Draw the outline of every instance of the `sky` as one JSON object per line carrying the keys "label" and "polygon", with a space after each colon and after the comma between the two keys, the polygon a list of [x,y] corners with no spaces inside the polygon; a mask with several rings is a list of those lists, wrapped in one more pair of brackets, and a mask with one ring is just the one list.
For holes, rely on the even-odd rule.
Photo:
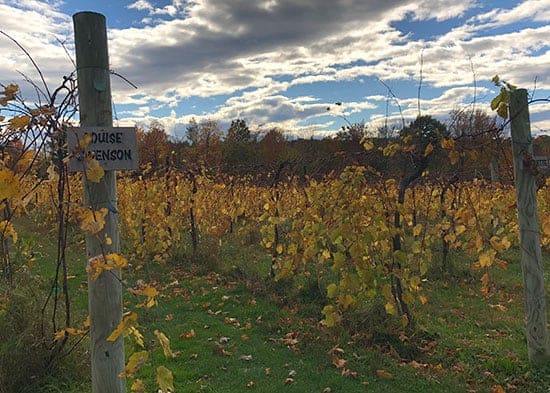
{"label": "sky", "polygon": [[[489,102],[499,91],[490,81],[495,74],[515,85],[526,88],[534,99],[550,98],[550,0],[403,0],[113,0],[0,0],[0,30],[17,40],[32,55],[53,90],[74,68],[71,59],[74,55],[72,14],[82,11],[94,11],[106,15],[111,69],[133,83],[137,89],[116,76],[111,76],[115,125],[126,126],[137,124],[146,127],[154,120],[160,121],[168,133],[182,139],[190,120],[216,120],[224,130],[233,118],[245,119],[253,131],[264,132],[274,127],[285,129],[289,136],[312,137],[333,136],[345,124],[363,122],[373,131],[386,123],[400,125],[402,117],[408,122],[420,114],[429,114],[445,122],[452,110],[483,109],[490,112]],[[0,35],[0,84],[19,83],[28,102],[37,95],[21,75],[36,82],[39,76],[28,58],[12,41]],[[530,106],[533,133],[550,133],[550,102],[539,102]]]}

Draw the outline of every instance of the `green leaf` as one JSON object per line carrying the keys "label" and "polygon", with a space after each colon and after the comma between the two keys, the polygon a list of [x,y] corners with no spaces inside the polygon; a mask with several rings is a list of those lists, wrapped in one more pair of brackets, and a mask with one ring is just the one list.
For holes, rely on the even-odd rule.
{"label": "green leaf", "polygon": [[508,118],[508,106],[506,103],[502,102],[501,102],[497,110],[497,113],[501,118],[506,119]]}
{"label": "green leaf", "polygon": [[493,84],[496,86],[500,86],[500,79],[498,75],[495,75],[492,79]]}
{"label": "green leaf", "polygon": [[502,97],[500,93],[499,95],[495,96],[492,100],[490,104],[491,110],[493,110],[497,109],[500,103],[501,103]]}
{"label": "green leaf", "polygon": [[332,283],[327,286],[327,296],[328,298],[332,298],[335,297],[336,294],[338,289],[336,284]]}

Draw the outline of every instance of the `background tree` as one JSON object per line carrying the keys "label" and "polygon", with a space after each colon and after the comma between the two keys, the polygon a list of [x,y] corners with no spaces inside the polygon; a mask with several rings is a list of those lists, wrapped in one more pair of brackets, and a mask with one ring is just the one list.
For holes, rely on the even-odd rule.
{"label": "background tree", "polygon": [[236,174],[244,174],[250,171],[253,166],[258,164],[258,154],[255,141],[244,119],[237,119],[232,121],[227,133],[223,146],[222,152],[223,156],[223,165],[226,172]]}
{"label": "background tree", "polygon": [[163,126],[160,122],[154,121],[150,125],[146,131],[140,128],[137,131],[137,140],[139,159],[142,166],[150,164],[153,171],[159,170],[167,164],[170,150],[169,139]]}
{"label": "background tree", "polygon": [[287,142],[281,129],[275,128],[271,128],[263,137],[259,143],[259,148],[262,162],[267,165],[275,164],[283,161],[286,154],[286,148]]}
{"label": "background tree", "polygon": [[219,167],[222,160],[222,139],[221,141],[222,132],[217,122],[209,119],[197,123],[194,117],[186,128],[186,136],[191,146],[187,151],[186,161],[190,163],[202,165],[212,168]]}

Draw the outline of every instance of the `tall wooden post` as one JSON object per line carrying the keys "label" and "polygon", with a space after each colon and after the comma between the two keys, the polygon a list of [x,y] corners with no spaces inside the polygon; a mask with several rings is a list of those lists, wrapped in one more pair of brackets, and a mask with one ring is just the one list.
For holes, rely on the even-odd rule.
{"label": "tall wooden post", "polygon": [[529,361],[534,365],[543,365],[550,361],[550,349],[547,323],[546,304],[544,280],[544,269],[541,248],[539,219],[536,194],[536,166],[532,156],[533,152],[527,94],[526,89],[519,89],[512,92],[510,100],[510,109],[512,144],[514,160],[514,168],[519,224],[519,231],[525,298],[526,327]]}
{"label": "tall wooden post", "polygon": [[[122,318],[122,288],[120,280],[120,271],[105,271],[95,280],[88,280],[89,310],[91,325],[90,332],[92,365],[92,388],[94,393],[121,393],[126,392],[125,380],[118,376],[125,366],[123,338],[110,343],[106,339],[118,325]],[[112,127],[112,112],[109,65],[107,44],[106,21],[103,15],[91,12],[80,12],[73,16],[75,39],[80,120],[81,126],[93,126]],[[116,171],[107,171],[99,183],[88,182],[84,180],[84,203],[96,210],[106,207],[108,212],[104,229],[98,236],[86,236],[86,252],[88,260],[93,257],[108,253],[119,252],[119,242],[116,189]],[[110,245],[105,244],[104,240],[106,235],[113,241]]]}

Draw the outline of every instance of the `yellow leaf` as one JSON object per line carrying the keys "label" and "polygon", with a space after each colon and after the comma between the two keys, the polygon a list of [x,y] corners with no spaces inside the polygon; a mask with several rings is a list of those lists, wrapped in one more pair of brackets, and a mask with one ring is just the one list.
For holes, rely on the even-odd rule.
{"label": "yellow leaf", "polygon": [[424,152],[424,156],[426,157],[431,154],[434,148],[432,144],[430,142],[426,147]]}
{"label": "yellow leaf", "polygon": [[282,254],[283,252],[283,246],[284,245],[281,244],[277,245],[276,250],[278,254]]}
{"label": "yellow leaf", "polygon": [[479,256],[478,262],[481,268],[482,267],[488,267],[492,265],[494,261],[495,257],[495,252],[494,250],[490,250],[483,253]]}
{"label": "yellow leaf", "polygon": [[448,156],[450,160],[451,165],[456,165],[458,162],[460,157],[458,153],[454,150],[450,150],[452,151],[449,151]]}
{"label": "yellow leaf", "polygon": [[172,351],[170,347],[170,340],[161,332],[155,329],[154,333],[157,338],[159,342],[159,343],[163,349],[164,354],[166,358],[173,358],[176,356]]}
{"label": "yellow leaf", "polygon": [[112,342],[116,341],[122,334],[127,335],[131,327],[135,327],[137,325],[138,315],[134,312],[130,312],[123,316],[122,320],[109,336],[107,337],[107,341]]}
{"label": "yellow leaf", "polygon": [[132,384],[131,386],[131,390],[132,392],[141,393],[145,393],[146,389],[146,386],[144,382],[140,379],[136,379]]}
{"label": "yellow leaf", "polygon": [[28,126],[31,118],[29,117],[31,116],[23,115],[22,116],[18,116],[11,118],[8,122],[8,129],[12,130],[14,131],[23,129]]}
{"label": "yellow leaf", "polygon": [[0,222],[0,238],[4,239],[8,238],[8,237],[12,239],[13,243],[17,242],[18,238],[17,231],[16,233],[15,229],[10,221],[5,220]]}
{"label": "yellow leaf", "polygon": [[341,320],[341,316],[335,311],[334,310],[334,306],[330,305],[328,305],[323,308],[322,312],[325,316],[325,319],[322,321],[325,326],[329,327],[333,327],[337,325]]}
{"label": "yellow leaf", "polygon": [[387,313],[394,316],[397,315],[397,311],[393,302],[387,302],[385,305],[385,309]]}
{"label": "yellow leaf", "polygon": [[12,199],[17,198],[20,192],[20,183],[18,178],[12,170],[4,168],[0,170],[0,202],[6,199]]}
{"label": "yellow leaf", "polygon": [[107,208],[102,208],[96,211],[85,207],[81,207],[77,213],[80,220],[80,228],[85,231],[91,234],[95,234],[99,232],[104,228],[105,224],[105,218],[108,212]]}
{"label": "yellow leaf", "polygon": [[173,393],[174,391],[173,380],[173,376],[171,371],[164,366],[157,367],[157,374],[156,378],[159,389],[164,393]]}
{"label": "yellow leaf", "polygon": [[366,140],[363,142],[363,146],[366,151],[372,150],[375,146],[372,140]]}
{"label": "yellow leaf", "polygon": [[377,378],[386,379],[393,378],[393,374],[385,370],[381,369],[377,370],[376,369],[376,374]]}
{"label": "yellow leaf", "polygon": [[443,138],[440,143],[440,146],[445,149],[453,149],[455,145],[455,141],[453,139],[449,138]]}
{"label": "yellow leaf", "polygon": [[86,170],[86,179],[94,183],[99,183],[102,178],[103,178],[105,173],[104,170],[101,166],[97,165],[98,166],[88,167]]}
{"label": "yellow leaf", "polygon": [[128,330],[128,335],[129,335],[133,336],[136,342],[140,347],[144,348],[144,338],[140,331],[136,328],[132,326],[130,326]]}
{"label": "yellow leaf", "polygon": [[337,288],[338,289],[336,284],[332,283],[327,286],[327,297],[329,298],[334,298],[337,292]]}
{"label": "yellow leaf", "polygon": [[119,375],[120,378],[129,377],[133,377],[138,370],[143,366],[148,359],[149,353],[146,351],[139,351],[141,352],[136,352],[131,355],[126,365],[124,370]]}
{"label": "yellow leaf", "polygon": [[344,309],[346,309],[350,307],[351,305],[355,303],[355,299],[352,295],[348,294],[346,294],[346,295],[340,298],[340,303]]}
{"label": "yellow leaf", "polygon": [[491,237],[490,242],[491,246],[498,252],[503,252],[510,248],[511,244],[507,237],[504,237],[501,239],[496,236],[492,236],[494,237]]}
{"label": "yellow leaf", "polygon": [[88,133],[86,133],[80,138],[79,142],[79,146],[82,150],[86,150],[90,144],[92,140],[92,136]]}
{"label": "yellow leaf", "polygon": [[157,304],[156,297],[159,293],[157,289],[149,285],[147,285],[144,289],[140,291],[142,295],[143,295],[147,296],[147,300],[146,305],[147,308],[150,308]]}
{"label": "yellow leaf", "polygon": [[4,95],[5,95],[7,100],[13,100],[19,90],[19,88],[17,84],[10,84],[4,88]]}
{"label": "yellow leaf", "polygon": [[418,236],[422,233],[423,225],[421,224],[417,224],[413,229],[413,236],[417,237]]}
{"label": "yellow leaf", "polygon": [[15,169],[18,172],[22,172],[28,169],[31,165],[35,157],[35,151],[31,150],[27,150],[18,160]]}
{"label": "yellow leaf", "polygon": [[95,280],[99,277],[102,272],[106,270],[121,269],[127,266],[127,259],[121,255],[115,253],[111,253],[103,257],[103,255],[96,256],[88,260],[88,264],[86,268],[88,275],[91,280]]}

